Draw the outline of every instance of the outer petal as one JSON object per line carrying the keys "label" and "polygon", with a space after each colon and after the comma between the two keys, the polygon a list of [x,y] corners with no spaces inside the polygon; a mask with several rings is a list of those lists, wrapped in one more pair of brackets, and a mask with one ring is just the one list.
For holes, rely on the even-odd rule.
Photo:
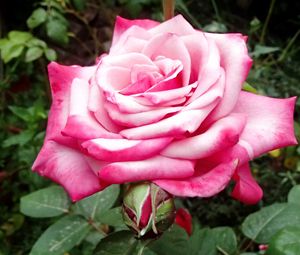
{"label": "outer petal", "polygon": [[48,68],[50,83],[52,95],[52,103],[48,118],[48,122],[46,136],[46,140],[52,139],[61,143],[70,145],[74,142],[72,138],[68,138],[61,135],[61,131],[64,127],[66,123],[69,110],[70,89],[73,79],[78,78],[88,80],[92,76],[95,71],[95,67],[66,66],[60,65],[54,62],[49,64]]}
{"label": "outer petal", "polygon": [[179,35],[186,35],[191,34],[195,32],[194,28],[186,21],[182,15],[178,15],[174,17],[173,18],[166,21],[157,26],[153,27],[154,28],[147,30],[153,35],[154,35],[162,33],[171,33]]}
{"label": "outer petal", "polygon": [[242,115],[238,114],[233,114],[229,116],[219,120],[212,125],[207,131],[202,134],[188,138],[173,142],[162,151],[160,155],[177,158],[194,159],[198,159],[210,156],[217,152],[232,146],[238,142],[239,136],[244,127],[246,122],[246,118]]}
{"label": "outer petal", "polygon": [[155,156],[171,142],[172,138],[162,138],[143,140],[138,140],[116,139],[108,139],[101,138],[83,142],[82,147],[86,149],[89,154],[99,160],[116,162],[121,161],[126,161],[141,160]]}
{"label": "outer petal", "polygon": [[89,84],[87,81],[75,78],[72,83],[71,90],[69,116],[65,127],[62,131],[62,134],[75,138],[80,139],[91,139],[101,137],[115,138],[120,136],[113,133],[110,133],[99,124],[88,111],[89,88]]}
{"label": "outer petal", "polygon": [[252,177],[250,168],[248,164],[244,164],[237,169],[233,179],[236,181],[236,184],[233,191],[231,195],[235,198],[246,204],[255,204],[260,201],[263,195],[263,191],[262,190],[253,177]]}
{"label": "outer petal", "polygon": [[293,112],[296,99],[295,97],[287,99],[277,99],[253,94],[245,92],[242,92],[238,100],[236,107],[234,108],[234,112],[246,114],[247,118],[247,123],[243,132],[240,138],[240,142],[248,151],[250,157],[252,158],[274,149],[286,146],[298,144],[297,143],[294,133],[293,122]]}
{"label": "outer petal", "polygon": [[248,55],[247,48],[243,36],[239,34],[216,34],[204,33],[208,38],[214,40],[216,43],[220,53],[221,65],[224,68],[226,76],[226,83],[224,95],[223,99],[220,104],[216,108],[209,118],[212,121],[224,116],[231,112],[235,105],[238,99],[241,88],[244,81],[245,81],[252,64],[252,61]]}
{"label": "outer petal", "polygon": [[99,191],[106,186],[100,186],[97,176],[87,162],[84,155],[77,151],[67,147],[60,145],[53,141],[47,141],[44,145],[33,165],[33,170],[38,172],[40,175],[45,176],[62,185],[66,190],[74,202]]}
{"label": "outer petal", "polygon": [[194,162],[187,160],[173,159],[161,156],[157,156],[152,158],[141,161],[119,162],[113,163],[103,168],[99,172],[99,176],[100,180],[111,184],[116,183],[114,184],[122,183],[139,181],[146,180],[173,178],[173,179],[182,178],[188,177],[193,175],[194,171]]}
{"label": "outer petal", "polygon": [[149,29],[159,25],[159,23],[155,21],[146,19],[140,19],[130,20],[117,16],[115,24],[113,38],[112,45],[115,45],[118,41],[121,35],[128,29],[133,26],[138,26],[148,30]]}
{"label": "outer petal", "polygon": [[165,190],[172,194],[176,196],[201,197],[209,197],[214,195],[218,193],[224,189],[230,181],[238,163],[237,159],[230,161],[226,163],[222,163],[216,166],[211,169],[198,169],[198,176],[188,178],[181,180],[158,180],[152,181],[156,184]]}

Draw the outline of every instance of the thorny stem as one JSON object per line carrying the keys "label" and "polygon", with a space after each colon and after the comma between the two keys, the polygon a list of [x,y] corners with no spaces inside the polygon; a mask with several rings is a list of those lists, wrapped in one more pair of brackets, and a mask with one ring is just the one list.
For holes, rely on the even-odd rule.
{"label": "thorny stem", "polygon": [[175,4],[175,0],[163,0],[162,3],[163,3],[163,7],[164,19],[166,20],[171,19],[174,15]]}
{"label": "thorny stem", "polygon": [[263,44],[265,39],[266,34],[268,25],[270,20],[271,16],[272,15],[276,0],[271,0],[271,2],[268,12],[266,20],[265,20],[261,35],[260,39],[260,43]]}

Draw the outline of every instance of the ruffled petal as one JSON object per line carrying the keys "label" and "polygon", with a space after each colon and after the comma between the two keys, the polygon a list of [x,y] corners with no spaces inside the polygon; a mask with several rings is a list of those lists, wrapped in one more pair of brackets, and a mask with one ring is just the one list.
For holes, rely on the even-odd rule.
{"label": "ruffled petal", "polygon": [[33,165],[33,170],[38,172],[40,175],[45,176],[49,178],[63,186],[69,194],[73,201],[77,201],[92,194],[99,191],[106,186],[101,186],[96,174],[85,160],[85,156],[81,153],[77,151],[62,145],[58,144],[53,141],[47,141],[44,145]]}
{"label": "ruffled petal", "polygon": [[120,131],[120,127],[117,125],[109,118],[108,113],[104,106],[105,102],[106,102],[104,97],[103,92],[93,79],[91,83],[88,106],[89,111],[93,114],[95,118],[105,129],[111,131],[109,132],[117,133]]}
{"label": "ruffled petal", "polygon": [[224,68],[226,76],[226,83],[224,95],[223,99],[210,116],[209,119],[212,121],[224,116],[231,112],[235,105],[237,101],[243,84],[247,76],[252,64],[252,60],[248,55],[247,47],[244,38],[241,34],[215,34],[205,33],[206,37],[215,41],[220,53],[221,65]]}
{"label": "ruffled petal", "polygon": [[88,110],[89,90],[89,84],[87,81],[75,78],[71,86],[69,114],[65,128],[62,130],[62,134],[64,135],[83,140],[97,138],[116,138],[121,136],[110,132],[103,128],[93,117]]}
{"label": "ruffled petal", "polygon": [[100,138],[87,141],[82,143],[82,147],[86,149],[88,154],[99,160],[112,162],[125,161],[141,160],[152,157],[158,154],[162,150],[171,142],[172,138],[162,138],[143,140],[112,139]]}
{"label": "ruffled petal", "polygon": [[191,34],[195,32],[194,28],[186,21],[182,15],[178,15],[174,17],[152,28],[148,30],[151,34],[152,36],[155,35],[162,33],[172,33],[178,35],[186,35]]}
{"label": "ruffled petal", "polygon": [[149,124],[154,123],[161,120],[162,119],[168,114],[172,114],[178,112],[183,108],[181,107],[164,107],[144,112],[136,113],[124,113],[118,110],[118,109],[115,105],[108,103],[106,103],[106,108],[108,113],[110,117],[116,124],[127,127],[136,127]]}
{"label": "ruffled petal", "polygon": [[197,82],[192,84],[184,87],[179,87],[181,88],[167,90],[154,92],[145,92],[139,95],[135,95],[135,98],[139,98],[146,99],[149,104],[158,105],[158,106],[162,104],[169,103],[167,102],[174,101],[189,96],[189,95],[193,89],[197,86]]}
{"label": "ruffled petal", "polygon": [[112,44],[113,45],[115,45],[118,41],[121,35],[132,26],[137,26],[143,28],[147,30],[155,27],[161,23],[151,20],[145,19],[140,19],[130,20],[117,16],[115,24],[113,37]]}
{"label": "ruffled petal", "polygon": [[[198,60],[200,65],[199,70],[197,73],[197,78],[198,85],[193,94],[190,98],[188,102],[189,103],[193,102],[198,98],[204,93],[208,91],[220,78],[221,74],[225,80],[226,74],[220,64],[221,63],[220,54],[219,50],[216,44],[213,40],[208,38],[206,41],[206,46],[201,53],[202,53]],[[198,46],[195,44],[194,48]],[[197,41],[193,43],[196,44]],[[197,54],[200,55],[200,53]]]}
{"label": "ruffled petal", "polygon": [[263,196],[263,192],[262,190],[255,180],[251,174],[251,171],[248,163],[243,165],[238,167],[238,168],[235,173],[233,178],[236,182],[236,184],[231,195],[236,199],[246,204],[255,204],[261,200]]}
{"label": "ruffled petal", "polygon": [[189,82],[191,71],[191,61],[189,53],[180,37],[174,34],[170,33],[165,33],[163,34],[159,34],[153,37],[145,46],[142,52],[144,54],[153,60],[157,58],[155,57],[161,56],[175,60],[180,60],[183,66],[182,85],[185,86],[189,84]]}
{"label": "ruffled petal", "polygon": [[294,134],[293,115],[296,97],[285,99],[278,99],[262,96],[261,96],[246,92],[241,92],[240,96],[233,112],[245,114],[247,117],[247,123],[240,137],[240,142],[247,150],[251,159],[264,153],[278,148],[298,144]]}
{"label": "ruffled petal", "polygon": [[80,78],[88,80],[92,76],[95,71],[95,67],[66,66],[60,65],[54,62],[53,62],[48,65],[48,70],[49,76],[52,95],[52,103],[50,111],[48,117],[48,122],[46,136],[46,140],[54,140],[60,143],[65,144],[70,146],[74,146],[74,139],[66,137],[61,135],[61,130],[65,127],[67,119],[69,112],[69,105],[71,85],[75,78]]}
{"label": "ruffled petal", "polygon": [[238,142],[240,134],[244,127],[246,122],[246,118],[241,114],[233,114],[221,119],[214,123],[207,131],[202,134],[188,138],[173,142],[163,150],[160,154],[168,157],[190,159],[198,159],[210,156],[218,152],[218,151],[225,150]]}
{"label": "ruffled petal", "polygon": [[236,168],[238,163],[238,158],[224,163],[219,164],[211,169],[202,169],[203,162],[199,162],[200,167],[197,171],[197,176],[192,177],[180,180],[158,180],[152,181],[163,189],[176,196],[187,197],[210,197],[222,191],[227,185],[231,179],[234,172]]}
{"label": "ruffled petal", "polygon": [[[209,49],[208,41],[204,35],[205,34],[200,31],[195,31],[194,33],[189,35],[183,36],[181,36],[181,39],[185,45],[188,51],[191,58],[191,79],[190,77],[191,82],[193,82],[197,80],[201,69],[205,68],[207,65],[207,61],[208,57],[211,53],[211,49]],[[218,56],[216,55],[216,56],[218,60]]]}
{"label": "ruffled petal", "polygon": [[192,133],[196,131],[199,127],[203,121],[218,102],[218,100],[215,100],[205,107],[201,109],[186,111],[182,111],[168,118],[162,120],[156,123],[138,127],[127,129],[121,130],[120,134],[128,139],[147,139],[161,137],[174,137],[179,138],[183,136],[187,133]]}
{"label": "ruffled petal", "polygon": [[100,170],[98,174],[99,174],[100,182],[103,181],[112,184],[141,181],[144,180],[165,179],[174,178],[172,179],[183,178],[188,177],[193,175],[194,171],[194,162],[187,160],[173,159],[161,156],[155,156],[155,157],[140,161],[117,162],[108,165]]}

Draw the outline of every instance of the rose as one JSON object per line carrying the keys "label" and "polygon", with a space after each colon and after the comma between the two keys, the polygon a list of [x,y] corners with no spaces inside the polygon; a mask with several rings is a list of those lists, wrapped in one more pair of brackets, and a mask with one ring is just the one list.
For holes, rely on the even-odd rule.
{"label": "rose", "polygon": [[251,60],[248,55],[244,37],[240,34],[210,34],[196,30],[180,15],[160,24],[151,20],[127,20],[119,17],[116,22],[111,49],[109,53],[100,57],[97,64],[91,67],[65,66],[54,63],[49,64],[49,74],[53,100],[50,112],[45,142],[33,166],[35,171],[61,184],[75,201],[99,191],[112,184],[142,181],[151,181],[172,194],[179,196],[200,197],[212,196],[223,190],[232,178],[236,183],[232,196],[246,203],[256,203],[262,196],[262,192],[252,176],[248,161],[270,150],[284,146],[296,144],[293,128],[293,109],[296,98],[276,99],[240,91],[251,65]]}

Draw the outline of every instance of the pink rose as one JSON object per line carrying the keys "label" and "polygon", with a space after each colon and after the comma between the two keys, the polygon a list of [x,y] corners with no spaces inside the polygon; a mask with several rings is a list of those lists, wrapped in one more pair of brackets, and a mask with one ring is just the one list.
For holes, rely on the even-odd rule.
{"label": "pink rose", "polygon": [[150,20],[128,20],[118,17],[116,22],[111,49],[109,53],[100,57],[97,64],[91,67],[65,66],[54,63],[49,64],[49,74],[53,100],[49,116],[47,132],[44,144],[33,166],[33,170],[63,185],[75,202],[112,184],[150,180],[175,196],[202,197],[210,197],[224,189],[232,178],[236,183],[233,193],[234,197],[246,203],[256,203],[262,196],[262,192],[252,176],[248,163],[251,159],[276,148],[296,144],[293,128],[293,110],[296,98],[276,99],[257,95],[241,91],[242,85],[246,78],[252,62],[248,55],[245,42],[246,38],[240,34],[218,34],[204,33],[193,28],[181,15],[162,23]]}

